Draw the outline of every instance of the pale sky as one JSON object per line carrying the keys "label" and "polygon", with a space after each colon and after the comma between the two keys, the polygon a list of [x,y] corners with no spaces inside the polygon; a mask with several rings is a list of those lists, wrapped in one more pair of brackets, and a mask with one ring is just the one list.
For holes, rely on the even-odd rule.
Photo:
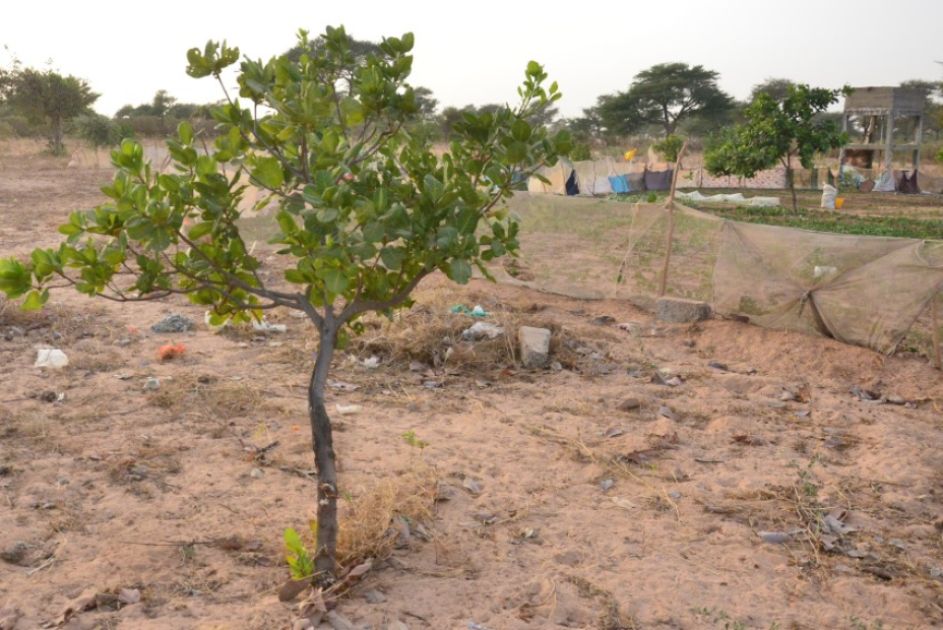
{"label": "pale sky", "polygon": [[[327,25],[343,24],[354,38],[374,40],[412,30],[416,38],[413,84],[431,88],[442,106],[513,101],[527,60],[542,62],[565,94],[559,108],[565,116],[579,115],[598,95],[626,89],[635,73],[656,63],[676,61],[701,64],[720,73],[720,87],[739,99],[746,98],[752,86],[768,77],[782,77],[823,87],[893,85],[910,78],[943,79],[943,36],[943,0],[791,0],[706,0],[525,2],[481,0],[468,2],[267,0],[216,2],[165,0],[151,3],[131,2],[26,0],[5,3],[0,20],[0,41],[26,65],[43,68],[50,59],[54,69],[86,79],[101,96],[95,109],[110,116],[123,104],[148,102],[161,87],[183,102],[209,102],[222,97],[212,79],[194,80],[185,74],[185,51],[210,39],[226,39],[252,58],[266,58],[290,48],[299,26],[318,34]],[[229,15],[226,8],[241,5],[252,8]]]}

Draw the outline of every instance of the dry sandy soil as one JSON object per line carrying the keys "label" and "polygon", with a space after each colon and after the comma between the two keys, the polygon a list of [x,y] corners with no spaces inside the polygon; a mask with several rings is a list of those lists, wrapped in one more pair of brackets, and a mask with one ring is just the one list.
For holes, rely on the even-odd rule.
{"label": "dry sandy soil", "polygon": [[[395,489],[421,508],[391,522],[390,550],[336,606],[355,627],[412,629],[623,628],[927,628],[943,625],[943,383],[939,374],[915,359],[889,358],[827,340],[715,320],[696,326],[667,326],[623,302],[577,300],[477,281],[463,289],[434,277],[420,288],[416,307],[390,324],[378,321],[336,361],[331,399],[348,525],[378,488]],[[304,393],[315,338],[306,322],[278,312],[271,319],[289,326],[283,335],[238,330],[214,334],[202,326],[203,312],[181,301],[119,306],[60,291],[43,313],[27,314],[0,304],[0,628],[54,627],[76,597],[99,592],[98,606],[67,616],[66,628],[291,628],[298,606],[279,602],[276,593],[286,576],[281,539],[285,526],[304,530],[315,508]],[[108,170],[65,169],[65,161],[0,153],[0,254],[24,253],[35,244],[56,242],[54,228],[71,209],[92,206]],[[554,331],[553,370],[527,371],[515,364],[513,338],[518,324],[546,325]],[[462,342],[459,334],[473,320],[447,311],[457,303],[483,305],[509,335],[477,343]],[[189,334],[153,334],[149,326],[174,311],[199,322]],[[37,345],[61,347],[72,363],[61,371],[33,368]],[[154,356],[159,345],[172,341],[186,344],[185,356],[163,363]],[[141,600],[125,605],[106,595],[136,588]],[[901,404],[859,399],[855,386]],[[429,445],[419,450],[401,437],[409,430]],[[373,354],[381,360],[372,370],[361,362]],[[159,390],[146,390],[148,377],[160,379]]]}

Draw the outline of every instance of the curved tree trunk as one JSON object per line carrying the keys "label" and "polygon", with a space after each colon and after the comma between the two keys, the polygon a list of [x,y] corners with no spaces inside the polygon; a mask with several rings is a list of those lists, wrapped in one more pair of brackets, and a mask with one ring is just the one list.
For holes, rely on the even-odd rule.
{"label": "curved tree trunk", "polygon": [[317,502],[317,548],[315,557],[316,581],[326,585],[333,581],[336,571],[335,555],[338,530],[337,509],[337,486],[336,463],[333,446],[331,422],[325,407],[325,387],[336,342],[336,329],[326,324],[320,328],[320,343],[308,390],[309,415],[318,481]]}
{"label": "curved tree trunk", "polygon": [[61,118],[56,117],[52,119],[51,127],[50,150],[55,155],[60,155],[64,153],[63,134],[63,122]]}

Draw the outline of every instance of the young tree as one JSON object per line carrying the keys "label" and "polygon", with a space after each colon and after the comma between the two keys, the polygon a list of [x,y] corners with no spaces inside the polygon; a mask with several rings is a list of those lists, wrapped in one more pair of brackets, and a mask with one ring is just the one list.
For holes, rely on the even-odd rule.
{"label": "young tree", "polygon": [[841,146],[848,140],[835,121],[823,118],[822,114],[845,93],[851,89],[831,90],[801,85],[789,85],[782,99],[776,100],[768,92],[760,92],[744,112],[745,122],[730,129],[714,140],[705,153],[705,165],[711,173],[749,177],[780,162],[786,168],[786,177],[791,193],[793,211],[798,210],[792,166],[793,158],[797,156],[803,168],[812,168],[815,155]]}
{"label": "young tree", "polygon": [[[277,306],[304,311],[319,333],[319,344],[308,388],[309,417],[318,477],[316,579],[329,582],[335,574],[338,486],[330,420],[325,407],[325,385],[335,348],[345,335],[360,331],[359,319],[368,311],[387,313],[410,304],[410,294],[423,278],[438,270],[459,284],[469,281],[474,267],[489,277],[486,262],[516,250],[518,227],[502,202],[510,196],[515,169],[531,174],[569,148],[566,133],[553,136],[526,121],[561,97],[555,84],[545,87],[546,73],[536,61],[528,64],[517,107],[464,117],[447,152],[438,158],[427,143],[403,129],[417,111],[415,92],[407,83],[412,61],[413,34],[385,39],[362,63],[354,56],[343,28],[327,28],[322,46],[312,50],[306,31],[299,32],[299,46],[306,51],[294,59],[285,54],[266,61],[243,60],[238,78],[240,96],[251,105],[232,99],[212,112],[222,128],[209,156],[198,151],[190,124],[181,123],[177,138],[167,142],[174,164],[173,172],[157,173],[144,161],[141,145],[126,139],[112,157],[117,170],[112,184],[103,190],[112,200],[88,212],[75,212],[60,229],[69,239],[56,249],[36,249],[28,262],[0,259],[0,287],[9,297],[25,296],[25,308],[39,307],[46,301],[51,283],[67,284],[88,295],[126,302],[182,294],[213,309],[212,323],[244,321]],[[278,202],[276,242],[284,269],[284,281],[268,282],[240,234],[240,200],[245,188],[243,175]],[[203,51],[190,49],[188,73],[195,77],[214,76],[225,89],[219,73],[239,59],[238,49],[210,42]]]}
{"label": "young tree", "polygon": [[43,72],[28,68],[14,68],[14,70],[6,72],[0,84],[5,102],[34,124],[46,126],[49,148],[53,154],[60,155],[66,151],[63,142],[64,127],[67,122],[77,116],[86,112],[97,99],[99,95],[92,92],[86,82],[73,76],[63,76],[50,70]]}
{"label": "young tree", "polygon": [[656,65],[639,73],[627,91],[600,97],[596,108],[599,117],[610,132],[628,134],[650,125],[661,126],[665,137],[674,134],[680,123],[693,118],[718,116],[728,111],[733,105],[733,100],[717,86],[718,73],[699,65],[693,66],[683,63],[666,63]]}

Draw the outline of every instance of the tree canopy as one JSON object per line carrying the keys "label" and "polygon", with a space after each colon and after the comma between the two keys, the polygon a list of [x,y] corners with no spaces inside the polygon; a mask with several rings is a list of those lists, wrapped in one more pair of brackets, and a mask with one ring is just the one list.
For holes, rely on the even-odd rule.
{"label": "tree canopy", "polygon": [[693,66],[683,63],[662,63],[638,73],[627,91],[600,96],[595,109],[603,125],[611,132],[622,134],[634,133],[648,126],[660,127],[666,137],[676,132],[680,124],[693,118],[723,115],[733,107],[733,99],[717,86],[718,73],[699,65]]}
{"label": "tree canopy", "polygon": [[[434,153],[428,141],[405,128],[419,110],[415,89],[407,82],[412,66],[413,34],[383,39],[377,50],[360,59],[343,28],[328,28],[315,48],[304,30],[299,35],[300,54],[240,62],[239,100],[227,93],[220,72],[240,59],[238,49],[214,42],[188,52],[188,75],[217,79],[227,102],[211,111],[220,128],[209,155],[200,151],[191,125],[185,121],[167,144],[173,163],[171,172],[157,172],[144,159],[142,145],[127,139],[113,155],[116,172],[112,184],[103,189],[110,201],[92,210],[73,213],[60,230],[68,239],[57,248],[36,249],[29,260],[0,259],[0,289],[10,297],[25,296],[24,306],[38,308],[48,299],[50,285],[63,282],[86,294],[123,302],[180,294],[212,309],[212,324],[245,320],[279,307],[302,311],[320,334],[308,392],[309,415],[318,477],[317,538],[312,578],[328,583],[336,575],[337,499],[339,494],[330,420],[325,407],[325,387],[334,349],[345,336],[361,331],[360,317],[371,311],[387,313],[409,304],[411,292],[424,277],[438,271],[458,283],[468,282],[475,268],[489,278],[487,262],[517,250],[518,225],[505,206],[518,173],[531,174],[570,149],[566,132],[551,136],[545,128],[529,123],[561,97],[556,84],[546,85],[547,74],[537,62],[527,64],[518,104],[482,113],[466,113],[454,126],[455,136],[444,155]],[[274,201],[279,279],[261,271],[263,262],[248,249],[240,230],[244,194],[249,183],[267,193],[260,206]]]}
{"label": "tree canopy", "polygon": [[803,168],[812,168],[815,155],[841,146],[848,140],[835,121],[820,116],[850,88],[832,90],[800,84],[787,86],[785,95],[779,100],[762,90],[744,110],[745,122],[727,130],[713,139],[705,154],[705,165],[713,174],[736,175],[752,178],[758,171],[769,168],[779,162],[783,163],[792,195],[793,210],[798,209],[792,174],[793,158],[798,158]]}
{"label": "tree canopy", "polygon": [[63,142],[64,127],[67,122],[79,115],[87,112],[98,96],[84,80],[70,75],[64,76],[51,70],[41,71],[30,68],[15,67],[11,70],[0,72],[0,97],[8,106],[31,122],[44,128],[48,139],[49,148],[53,154],[62,154],[65,150]]}

